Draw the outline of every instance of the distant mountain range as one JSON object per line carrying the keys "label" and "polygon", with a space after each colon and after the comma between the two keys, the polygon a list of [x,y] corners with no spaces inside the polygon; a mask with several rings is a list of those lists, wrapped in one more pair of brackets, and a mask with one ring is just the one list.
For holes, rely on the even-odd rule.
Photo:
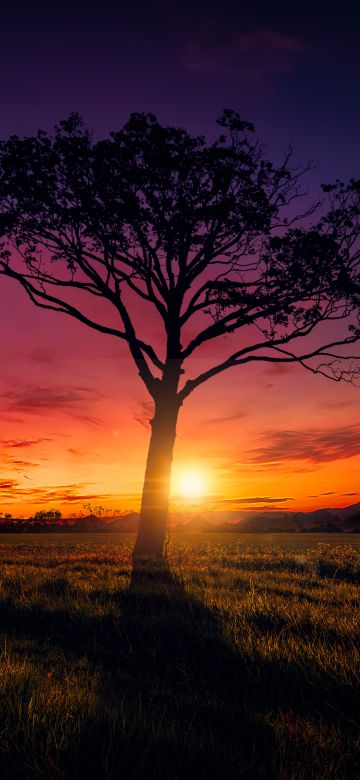
{"label": "distant mountain range", "polygon": [[[314,532],[360,532],[360,502],[343,508],[319,509],[309,512],[273,511],[264,511],[241,512],[239,520],[231,522],[215,522],[220,513],[210,512],[205,515],[196,515],[187,522],[175,524],[174,530],[186,532],[270,533],[283,532],[295,532],[299,533]],[[72,530],[87,531],[120,532],[127,533],[137,531],[139,522],[139,514],[134,512],[116,518],[106,517],[101,518],[91,515],[73,520]]]}
{"label": "distant mountain range", "polygon": [[319,509],[309,512],[259,511],[243,514],[242,518],[236,522],[213,523],[199,516],[188,522],[177,525],[177,530],[188,531],[220,531],[244,533],[309,532],[360,532],[360,502],[344,508]]}
{"label": "distant mountain range", "polygon": [[62,518],[56,522],[49,520],[40,521],[31,517],[26,519],[20,518],[0,518],[0,533],[21,533],[34,532],[38,533],[49,532],[132,532],[137,530],[139,522],[139,513],[129,513],[119,517],[101,517],[91,514],[87,516],[82,516],[78,518]]}
{"label": "distant mountain range", "polygon": [[[293,532],[298,533],[325,532],[360,532],[360,502],[343,508],[319,509],[309,512],[275,511],[241,511],[239,519],[232,521],[216,522],[223,516],[227,517],[229,513],[214,512],[210,511],[205,515],[198,515],[185,522],[180,522],[173,526],[173,530],[192,533],[197,532],[258,533],[266,533]],[[37,523],[33,518],[4,520],[0,520],[0,533],[13,532],[45,532],[49,531],[70,532],[112,532],[129,533],[137,531],[139,523],[139,513],[132,512],[118,517],[99,517],[92,514],[79,518],[63,519],[59,522]]]}
{"label": "distant mountain range", "polygon": [[87,531],[92,530],[118,532],[132,532],[138,530],[139,518],[139,513],[133,512],[117,517],[98,517],[94,515],[90,515],[85,517],[81,517],[73,520],[73,529]]}

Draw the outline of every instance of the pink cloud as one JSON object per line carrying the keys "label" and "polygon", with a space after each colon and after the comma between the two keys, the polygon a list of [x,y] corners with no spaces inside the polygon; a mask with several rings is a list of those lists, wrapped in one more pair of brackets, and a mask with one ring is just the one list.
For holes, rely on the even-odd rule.
{"label": "pink cloud", "polygon": [[248,452],[250,462],[257,464],[272,464],[273,468],[276,463],[290,461],[305,461],[318,464],[344,459],[360,455],[360,429],[356,424],[327,430],[315,429],[310,431],[300,430],[267,431],[261,438],[257,446]]}

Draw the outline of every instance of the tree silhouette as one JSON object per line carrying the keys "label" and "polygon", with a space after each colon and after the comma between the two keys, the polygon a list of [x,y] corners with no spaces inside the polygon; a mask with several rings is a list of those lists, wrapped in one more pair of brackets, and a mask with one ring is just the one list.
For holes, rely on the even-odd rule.
{"label": "tree silhouette", "polygon": [[[302,181],[310,166],[293,167],[291,148],[278,168],[268,161],[251,124],[241,120],[238,114],[227,109],[218,121],[222,133],[212,144],[179,128],[161,126],[153,114],[133,114],[121,130],[96,143],[76,113],[60,124],[52,137],[40,130],[35,137],[11,137],[0,144],[0,272],[18,282],[38,307],[67,314],[94,329],[126,342],[141,378],[155,405],[142,499],[140,527],[134,553],[163,556],[166,527],[170,475],[179,409],[193,390],[224,370],[249,363],[295,363],[335,380],[353,381],[360,373],[351,345],[359,339],[360,257],[358,245],[360,182],[322,186],[328,206],[319,201],[295,210],[299,198],[308,203]],[[185,375],[186,360],[194,372],[194,358],[213,340],[221,341],[224,356],[196,375]],[[164,342],[152,343],[147,336],[149,317],[156,316],[162,323]],[[109,315],[104,314],[104,301],[109,306]]]}
{"label": "tree silhouette", "polygon": [[62,516],[61,512],[58,510],[39,510],[34,515],[34,520],[36,523],[45,525],[51,523],[57,524],[61,522]]}

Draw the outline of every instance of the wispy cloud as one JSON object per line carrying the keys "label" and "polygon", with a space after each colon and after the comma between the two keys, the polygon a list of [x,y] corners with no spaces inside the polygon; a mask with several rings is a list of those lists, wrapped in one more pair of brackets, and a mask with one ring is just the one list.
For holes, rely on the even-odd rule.
{"label": "wispy cloud", "polygon": [[242,419],[248,415],[248,412],[244,411],[240,411],[242,412],[237,412],[233,414],[224,416],[206,418],[201,421],[201,425],[215,425],[234,421]]}
{"label": "wispy cloud", "polygon": [[150,421],[153,416],[154,412],[154,406],[153,402],[149,402],[145,401],[138,404],[137,408],[133,409],[132,414],[134,420],[147,430],[151,429],[150,428]]}
{"label": "wispy cloud", "polygon": [[1,397],[7,405],[7,411],[13,412],[17,412],[41,414],[45,411],[73,411],[83,404],[96,400],[101,396],[91,388],[80,387],[68,388],[42,387],[41,386],[35,387],[31,386],[20,390],[13,390],[3,393]]}
{"label": "wispy cloud", "polygon": [[284,363],[275,363],[277,362],[268,365],[263,368],[263,373],[268,376],[282,377],[286,374],[293,374],[297,369],[298,366]]}
{"label": "wispy cloud", "polygon": [[3,491],[8,491],[8,490],[12,491],[18,484],[18,482],[14,480],[10,479],[0,479],[0,490]]}
{"label": "wispy cloud", "polygon": [[321,409],[328,410],[336,410],[347,409],[352,406],[358,405],[358,400],[350,400],[336,401],[322,401],[317,403],[317,407]]}
{"label": "wispy cloud", "polygon": [[[29,386],[18,390],[5,391],[0,397],[8,414],[15,415],[20,412],[25,415],[64,414],[73,418],[86,425],[100,427],[104,422],[92,413],[91,406],[102,398],[101,394],[92,388],[82,386],[62,387]],[[12,446],[27,446],[15,442]]]}
{"label": "wispy cloud", "polygon": [[19,440],[15,439],[11,440],[3,440],[2,443],[5,447],[12,448],[26,448],[35,446],[41,443],[51,441],[51,439],[47,438],[39,438],[37,439],[23,439]]}
{"label": "wispy cloud", "polygon": [[39,465],[40,464],[28,461],[15,459],[10,459],[10,458],[6,460],[6,463],[15,467],[28,468],[38,467]]}
{"label": "wispy cloud", "polygon": [[253,497],[241,498],[221,499],[218,503],[227,504],[269,504],[281,503],[295,500],[294,498],[288,497],[270,497],[266,496],[264,497]]}
{"label": "wispy cloud", "polygon": [[261,437],[258,445],[247,453],[250,462],[257,464],[276,464],[289,461],[304,461],[310,464],[319,464],[348,458],[360,455],[360,430],[358,426],[352,425],[327,430],[317,429],[310,431],[298,430],[268,431]]}
{"label": "wispy cloud", "polygon": [[306,49],[305,43],[292,35],[280,33],[270,29],[260,29],[241,34],[237,29],[233,30],[227,29],[222,33],[217,29],[209,27],[194,32],[186,47],[181,60],[183,67],[192,72],[206,75],[228,77],[235,79],[242,78],[253,81],[266,80],[277,75],[290,72]]}
{"label": "wispy cloud", "polygon": [[39,504],[58,503],[73,503],[85,501],[90,501],[103,502],[110,498],[114,498],[112,494],[98,492],[89,490],[91,483],[75,483],[67,485],[53,486],[34,486],[27,488],[22,487],[19,481],[11,479],[0,479],[1,499],[6,500],[7,499],[15,502],[19,501]]}

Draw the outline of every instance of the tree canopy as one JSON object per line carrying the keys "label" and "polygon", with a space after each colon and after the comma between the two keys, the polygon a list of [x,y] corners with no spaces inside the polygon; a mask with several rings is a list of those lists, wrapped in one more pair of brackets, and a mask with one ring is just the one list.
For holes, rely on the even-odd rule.
{"label": "tree canopy", "polygon": [[[89,326],[127,342],[141,378],[154,399],[168,360],[184,361],[209,341],[241,330],[241,346],[228,350],[217,364],[186,381],[178,391],[182,400],[202,382],[230,367],[254,361],[296,362],[336,379],[352,379],[359,369],[352,363],[344,365],[342,345],[349,346],[359,338],[360,273],[358,240],[360,183],[355,180],[322,187],[329,204],[327,210],[318,202],[309,204],[302,182],[309,165],[294,167],[290,149],[278,167],[269,162],[251,124],[227,109],[218,121],[222,131],[215,143],[207,144],[203,136],[192,137],[185,129],[161,126],[153,114],[133,114],[123,128],[101,141],[95,141],[76,113],[58,125],[53,137],[42,131],[30,138],[11,137],[0,144],[0,226],[2,237],[0,272],[17,280],[37,306],[69,314]],[[135,325],[134,309],[141,312],[145,323],[149,306],[158,313],[164,325],[165,349],[148,341]],[[111,324],[92,315],[94,299],[106,300],[112,310]],[[182,331],[193,318],[198,332],[182,344]],[[330,338],[324,324],[339,323],[347,325]],[[306,204],[300,212],[293,205],[305,196]]]}

